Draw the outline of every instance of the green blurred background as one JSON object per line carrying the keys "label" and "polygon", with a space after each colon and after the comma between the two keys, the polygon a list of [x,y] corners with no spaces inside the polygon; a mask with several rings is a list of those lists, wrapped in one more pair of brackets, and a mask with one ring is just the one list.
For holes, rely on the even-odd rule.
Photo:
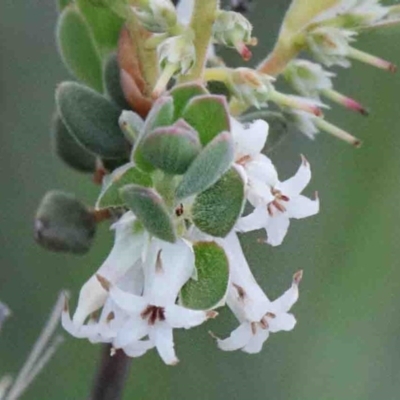
{"label": "green blurred background", "polygon": [[[358,151],[322,133],[314,143],[297,134],[276,149],[272,157],[284,179],[297,169],[301,152],[310,160],[314,173],[309,192],[319,190],[322,207],[319,216],[293,223],[284,244],[276,249],[257,244],[258,233],[246,238],[245,249],[257,276],[270,297],[274,298],[288,287],[293,273],[299,269],[305,270],[300,300],[293,310],[299,322],[294,332],[272,335],[259,355],[250,356],[240,352],[226,353],[219,351],[207,333],[210,329],[223,337],[237,324],[228,312],[206,326],[176,335],[177,348],[181,363],[175,368],[164,366],[154,352],[134,360],[124,399],[169,400],[199,399],[354,400],[398,399],[400,391],[400,270],[399,266],[400,142],[399,102],[400,78],[357,63],[349,70],[341,70],[336,88],[368,105],[373,113],[367,119],[337,108],[328,112],[328,118],[362,138],[365,145]],[[93,204],[98,190],[87,178],[68,169],[51,154],[49,120],[53,110],[54,87],[62,80],[70,79],[57,54],[53,36],[57,10],[51,1],[1,0],[0,5],[0,170],[1,194],[0,198],[1,230],[0,299],[12,307],[13,315],[0,336],[0,373],[16,373],[23,362],[60,290],[67,287],[76,296],[81,285],[96,269],[110,249],[112,238],[104,225],[90,254],[80,257],[48,253],[37,246],[32,239],[32,219],[39,200],[48,189],[56,188],[74,192],[89,204]],[[100,347],[68,337],[66,342],[23,398],[36,400],[51,399],[86,399],[99,355]],[[257,0],[250,16],[256,27],[256,35],[261,40],[253,58],[259,61],[272,45],[289,1]],[[360,38],[359,47],[377,54],[400,65],[400,30],[369,34]],[[238,64],[238,57],[230,56]]]}

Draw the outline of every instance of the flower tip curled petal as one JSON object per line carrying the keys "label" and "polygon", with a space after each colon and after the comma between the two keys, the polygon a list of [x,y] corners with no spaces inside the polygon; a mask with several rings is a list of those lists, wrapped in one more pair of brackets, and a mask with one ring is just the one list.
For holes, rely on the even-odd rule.
{"label": "flower tip curled petal", "polygon": [[296,272],[293,276],[293,281],[292,281],[294,285],[299,285],[303,277],[303,270],[300,270]]}
{"label": "flower tip curled petal", "polygon": [[231,11],[224,11],[220,10],[217,15],[216,19],[213,26],[213,37],[216,42],[226,46],[235,48],[245,61],[250,61],[252,54],[247,45],[253,46],[257,45],[257,39],[251,36],[253,28],[251,24],[242,14]]}

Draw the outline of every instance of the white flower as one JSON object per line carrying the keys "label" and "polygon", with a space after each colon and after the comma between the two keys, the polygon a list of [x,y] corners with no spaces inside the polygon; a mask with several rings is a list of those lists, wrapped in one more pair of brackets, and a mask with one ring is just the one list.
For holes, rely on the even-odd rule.
{"label": "white flower", "polygon": [[78,327],[83,324],[85,320],[89,315],[103,306],[107,298],[108,294],[102,287],[95,276],[99,274],[112,283],[116,283],[133,267],[138,264],[136,262],[141,258],[146,246],[148,239],[148,234],[142,230],[134,231],[136,219],[132,212],[128,212],[122,216],[118,222],[112,225],[111,229],[115,230],[115,238],[114,245],[109,255],[97,271],[83,286],[80,292],[78,304],[77,308],[73,317],[74,324]]}
{"label": "white flower", "polygon": [[268,196],[272,195],[273,200],[266,205],[262,204],[258,205],[252,213],[240,219],[236,227],[240,231],[246,232],[263,228],[267,233],[267,238],[266,242],[273,246],[276,246],[281,244],[288,230],[291,218],[300,219],[317,214],[319,210],[319,199],[312,200],[300,194],[311,180],[311,172],[309,163],[303,158],[302,162],[296,174],[291,178],[283,182],[276,181],[276,184],[270,186],[270,192]]}
{"label": "white flower", "polygon": [[356,32],[333,27],[318,27],[307,34],[306,39],[308,48],[316,59],[316,60],[329,67],[334,65],[338,65],[344,67],[349,67],[351,64],[347,58],[349,55],[350,48],[349,43],[354,40]]}
{"label": "white flower", "polygon": [[175,8],[173,4],[170,0],[144,0],[140,2],[139,6],[132,7],[136,15],[143,26],[148,30],[152,32],[158,33],[162,33],[167,31],[169,27],[174,26],[177,20],[176,12]]}
{"label": "white flower", "polygon": [[295,90],[303,96],[314,98],[320,100],[320,91],[329,90],[333,88],[333,84],[331,78],[335,76],[334,73],[324,70],[320,64],[314,63],[307,60],[298,59],[289,63],[284,72],[284,75],[287,81],[292,85]]}
{"label": "white flower", "polygon": [[231,277],[231,282],[228,294],[227,303],[230,308],[238,319],[240,323],[239,327],[234,330],[228,338],[222,340],[218,338],[218,345],[222,350],[231,351],[240,349],[248,353],[257,353],[261,351],[263,344],[267,339],[270,332],[289,331],[293,329],[296,323],[294,316],[288,312],[298,298],[298,285],[302,275],[301,271],[294,275],[291,288],[284,293],[281,297],[271,302],[256,282],[251,272],[240,245],[240,243],[235,233],[232,233],[220,242],[224,247],[230,261]]}
{"label": "white flower", "polygon": [[235,143],[235,162],[237,166],[241,171],[246,183],[246,197],[254,207],[263,204],[265,205],[274,199],[270,190],[271,185],[276,183],[278,179],[276,170],[270,159],[261,153],[265,145],[268,135],[269,124],[263,120],[257,120],[248,126],[244,126],[239,122],[233,118],[231,118],[232,135]]}
{"label": "white flower", "polygon": [[217,14],[217,16],[213,26],[213,37],[215,42],[231,47],[234,47],[243,58],[245,61],[249,60],[253,55],[246,45],[257,45],[257,40],[251,36],[253,28],[251,23],[241,14],[236,12],[220,10]]}
{"label": "white flower", "polygon": [[[144,343],[149,347],[156,347],[159,354],[166,364],[175,365],[178,361],[174,351],[173,328],[183,328],[187,329],[199,325],[211,317],[215,316],[215,312],[197,311],[188,309],[175,304],[179,293],[182,287],[194,273],[194,254],[190,245],[184,239],[172,244],[153,239],[144,264],[145,283],[143,296],[135,295],[122,290],[115,284],[110,287],[110,297],[115,303],[120,308],[127,314],[128,318],[119,330],[117,335],[113,342],[114,348],[121,348],[128,353],[129,349],[137,347]],[[141,341],[148,335],[148,341]]]}
{"label": "white flower", "polygon": [[305,135],[309,138],[313,140],[319,132],[319,130],[315,124],[316,117],[308,113],[301,111],[296,111],[292,110],[289,116],[292,123]]}
{"label": "white flower", "polygon": [[362,26],[370,25],[384,18],[389,13],[389,8],[381,5],[379,0],[342,0],[329,9],[317,16],[312,22],[322,24],[326,21],[331,20],[336,18],[341,20],[343,24],[349,26],[353,29]]}

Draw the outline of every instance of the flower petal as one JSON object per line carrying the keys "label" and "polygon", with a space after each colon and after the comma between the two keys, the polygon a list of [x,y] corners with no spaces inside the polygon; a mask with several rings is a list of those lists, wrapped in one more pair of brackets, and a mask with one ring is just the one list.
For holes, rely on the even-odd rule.
{"label": "flower petal", "polygon": [[154,239],[149,251],[149,255],[146,260],[144,268],[145,274],[145,288],[144,295],[148,300],[150,304],[163,307],[170,304],[174,304],[180,290],[192,275],[194,270],[194,255],[193,250],[189,243],[181,239],[173,244]]}
{"label": "flower petal", "polygon": [[128,293],[122,290],[116,286],[112,286],[110,290],[109,294],[112,299],[116,304],[119,307],[123,310],[132,315],[139,315],[146,308],[148,304],[144,298],[139,296]]}
{"label": "flower petal", "polygon": [[262,349],[264,343],[268,338],[269,337],[269,333],[268,329],[264,329],[258,328],[256,334],[252,336],[250,340],[246,346],[242,349],[245,352],[250,354],[254,354],[259,353]]}
{"label": "flower petal", "polygon": [[228,338],[222,340],[218,339],[217,343],[219,348],[225,351],[232,351],[236,350],[241,349],[247,345],[250,341],[253,335],[251,328],[250,323],[244,322],[237,328],[232,332]]}
{"label": "flower petal", "polygon": [[299,295],[298,285],[294,283],[293,283],[291,287],[286,291],[278,298],[272,302],[270,307],[271,309],[270,311],[275,314],[288,312],[298,299]]}
{"label": "flower petal", "polygon": [[257,206],[253,212],[244,217],[240,218],[236,226],[236,230],[242,232],[247,232],[257,230],[266,227],[269,222],[270,217],[265,206]]}
{"label": "flower petal", "polygon": [[267,234],[267,238],[266,242],[273,246],[277,246],[281,244],[288,230],[290,223],[289,217],[286,212],[282,213],[276,213],[273,217],[269,218],[268,223],[266,227]]}
{"label": "flower petal", "polygon": [[311,172],[310,165],[307,160],[303,159],[301,164],[298,170],[294,176],[283,182],[279,185],[279,189],[282,193],[290,198],[301,193],[307,186],[311,179]]}
{"label": "flower petal", "polygon": [[288,214],[290,218],[300,219],[308,217],[317,214],[319,211],[319,199],[312,200],[304,196],[300,195],[301,196],[296,196],[290,199],[286,206]]}
{"label": "flower petal", "polygon": [[150,349],[154,347],[154,345],[152,341],[148,340],[139,340],[131,343],[123,348],[123,352],[130,357],[139,357],[143,355]]}
{"label": "flower petal", "polygon": [[124,323],[118,331],[116,337],[113,342],[114,348],[124,348],[128,345],[141,339],[147,335],[149,330],[149,324],[138,315],[130,318]]}
{"label": "flower petal", "polygon": [[272,318],[268,320],[269,326],[269,331],[272,332],[284,331],[288,331],[292,330],[295,326],[296,325],[296,321],[295,317],[291,314],[287,313],[280,313],[282,314],[277,314],[275,318]]}
{"label": "flower petal", "polygon": [[174,349],[173,335],[173,331],[171,327],[167,323],[163,322],[159,322],[152,327],[149,332],[149,337],[154,343],[160,356],[166,364],[171,365],[176,365],[179,361],[176,356]]}
{"label": "flower petal", "polygon": [[200,325],[208,319],[207,314],[205,311],[192,310],[181,306],[175,305],[169,305],[165,310],[165,314],[166,320],[169,325],[174,328],[183,328],[188,329],[192,327]]}

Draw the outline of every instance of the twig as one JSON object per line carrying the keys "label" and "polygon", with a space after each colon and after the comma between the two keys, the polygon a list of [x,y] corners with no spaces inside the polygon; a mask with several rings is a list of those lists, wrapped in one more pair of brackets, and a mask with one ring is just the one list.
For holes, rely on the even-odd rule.
{"label": "twig", "polygon": [[110,345],[105,345],[103,349],[99,368],[95,378],[93,388],[89,400],[118,400],[122,399],[122,396],[131,363],[131,359],[125,355],[123,351],[117,351],[112,357],[110,354],[111,349]]}

